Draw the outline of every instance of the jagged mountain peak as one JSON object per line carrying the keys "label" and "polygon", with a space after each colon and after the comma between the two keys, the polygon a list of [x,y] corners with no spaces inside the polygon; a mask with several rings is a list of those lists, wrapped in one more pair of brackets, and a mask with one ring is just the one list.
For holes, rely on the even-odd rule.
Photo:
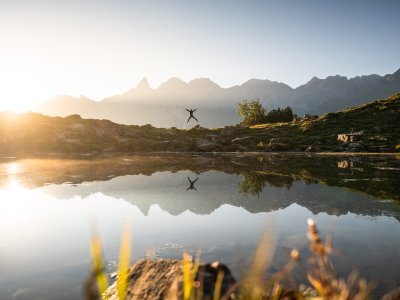
{"label": "jagged mountain peak", "polygon": [[397,70],[397,71],[392,74],[389,74],[384,77],[386,78],[388,82],[389,81],[393,83],[400,83],[400,69]]}
{"label": "jagged mountain peak", "polygon": [[145,90],[150,89],[150,86],[148,82],[147,77],[144,77],[139,83],[136,88],[136,89],[141,90]]}

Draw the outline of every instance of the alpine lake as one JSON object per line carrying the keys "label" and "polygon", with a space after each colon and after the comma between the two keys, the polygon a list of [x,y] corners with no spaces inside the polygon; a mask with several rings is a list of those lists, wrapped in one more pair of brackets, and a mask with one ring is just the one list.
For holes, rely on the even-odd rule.
{"label": "alpine lake", "polygon": [[[187,251],[195,257],[198,252],[203,262],[220,261],[229,267],[236,279],[240,279],[248,266],[262,234],[269,233],[272,241],[268,247],[274,257],[265,272],[273,274],[281,270],[290,259],[290,251],[295,247],[305,259],[309,254],[309,243],[306,236],[308,218],[314,218],[323,240],[332,238],[334,251],[331,258],[337,274],[345,278],[355,269],[360,276],[377,284],[372,296],[378,298],[400,284],[400,156],[393,155],[311,154],[290,154],[232,153],[204,154],[172,153],[123,156],[55,156],[0,159],[0,299],[82,299],[82,286],[91,270],[90,241],[94,231],[100,237],[109,275],[116,271],[122,232],[127,223],[131,228],[131,263],[145,257],[158,258],[182,258],[182,252]],[[308,281],[296,268],[293,273],[297,285]]]}

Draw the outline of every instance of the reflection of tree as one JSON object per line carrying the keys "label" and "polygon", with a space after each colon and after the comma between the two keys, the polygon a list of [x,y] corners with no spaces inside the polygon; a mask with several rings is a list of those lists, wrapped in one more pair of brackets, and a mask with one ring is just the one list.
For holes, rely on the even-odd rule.
{"label": "reflection of tree", "polygon": [[241,174],[245,177],[244,178],[243,180],[239,182],[239,192],[248,195],[256,195],[258,196],[265,186],[266,182],[255,172],[246,172]]}
{"label": "reflection of tree", "polygon": [[267,183],[271,186],[276,187],[284,187],[288,189],[290,188],[294,180],[291,176],[272,173],[260,172],[255,171],[251,172],[243,172],[244,179],[239,182],[239,192],[248,195],[255,195],[259,196],[262,191]]}

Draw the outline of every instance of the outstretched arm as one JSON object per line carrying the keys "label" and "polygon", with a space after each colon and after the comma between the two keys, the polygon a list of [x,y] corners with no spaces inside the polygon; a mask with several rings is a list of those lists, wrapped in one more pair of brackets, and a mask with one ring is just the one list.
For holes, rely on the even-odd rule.
{"label": "outstretched arm", "polygon": [[197,108],[192,111],[194,112],[198,109]]}
{"label": "outstretched arm", "polygon": [[190,112],[190,110],[186,109],[186,111]]}

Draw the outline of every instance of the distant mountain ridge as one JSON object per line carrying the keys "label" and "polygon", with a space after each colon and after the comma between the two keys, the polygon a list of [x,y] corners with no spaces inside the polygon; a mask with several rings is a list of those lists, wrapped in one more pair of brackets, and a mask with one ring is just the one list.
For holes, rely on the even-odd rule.
{"label": "distant mountain ridge", "polygon": [[79,114],[85,118],[108,119],[119,123],[143,125],[149,123],[158,127],[178,127],[183,128],[192,127],[194,124],[187,124],[185,107],[198,107],[197,115],[203,127],[218,127],[237,123],[239,119],[236,113],[237,104],[242,100],[258,98],[268,110],[280,107],[291,106],[297,114],[302,115],[306,113],[315,114],[336,111],[349,107],[367,103],[375,99],[384,98],[400,91],[400,69],[393,73],[381,76],[375,74],[359,76],[351,78],[337,75],[321,79],[314,77],[307,83],[294,89],[285,84],[274,81],[257,79],[251,79],[241,85],[224,88],[207,78],[197,78],[186,83],[178,78],[172,78],[165,82],[155,89],[151,88],[145,77],[137,86],[122,94],[106,98],[99,102],[91,100],[85,97],[75,98],[65,95],[55,97],[35,107],[33,111],[53,116],[65,116],[73,114]]}

